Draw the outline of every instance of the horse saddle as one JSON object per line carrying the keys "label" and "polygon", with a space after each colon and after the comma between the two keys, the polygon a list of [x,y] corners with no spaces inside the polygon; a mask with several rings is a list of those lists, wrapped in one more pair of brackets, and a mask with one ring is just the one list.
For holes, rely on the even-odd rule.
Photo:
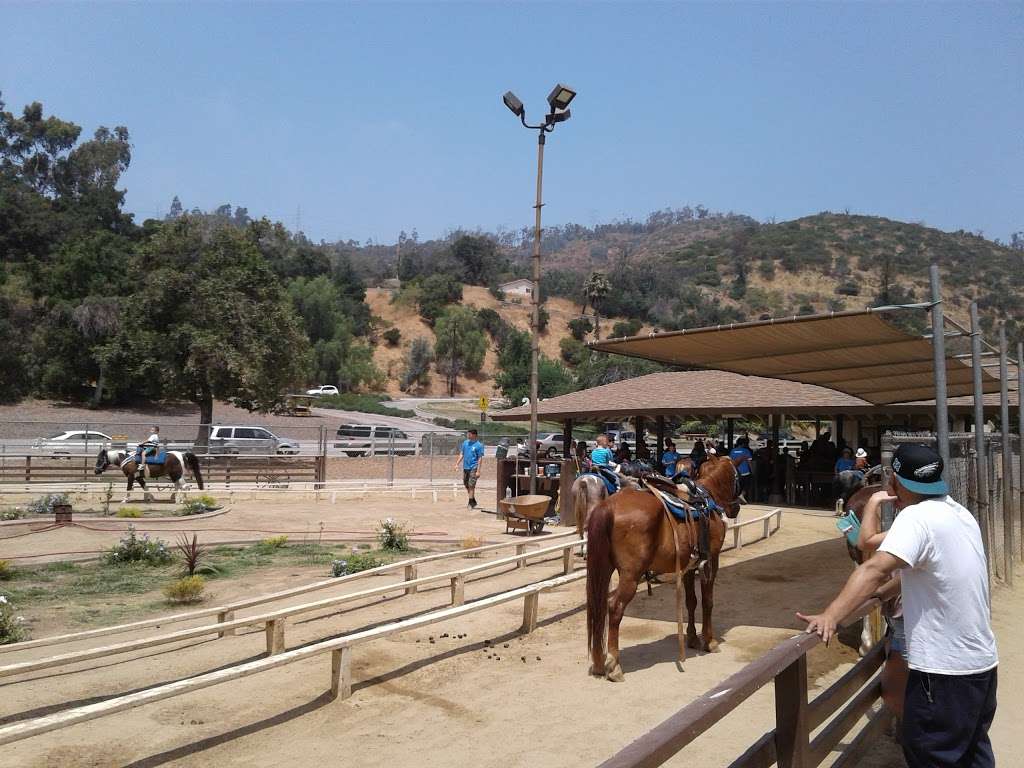
{"label": "horse saddle", "polygon": [[[671,480],[657,473],[653,473],[642,478],[642,486],[656,495],[672,516],[679,520],[699,520],[707,514],[706,506],[700,503],[700,497],[692,483],[688,482],[677,484]],[[686,491],[686,498],[680,495],[682,489]]]}

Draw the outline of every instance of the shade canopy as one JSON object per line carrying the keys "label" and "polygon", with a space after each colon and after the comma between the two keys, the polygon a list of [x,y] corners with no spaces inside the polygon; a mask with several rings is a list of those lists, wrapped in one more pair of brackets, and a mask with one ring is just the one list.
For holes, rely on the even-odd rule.
{"label": "shade canopy", "polygon": [[[883,310],[867,310],[785,318],[658,333],[589,343],[592,349],[692,368],[718,369],[747,375],[777,378],[829,388],[877,405],[935,399],[932,339],[908,333],[885,322]],[[946,362],[948,397],[973,394],[972,371],[969,360],[948,355]],[[983,392],[998,392],[1000,385],[998,378],[983,368]]]}

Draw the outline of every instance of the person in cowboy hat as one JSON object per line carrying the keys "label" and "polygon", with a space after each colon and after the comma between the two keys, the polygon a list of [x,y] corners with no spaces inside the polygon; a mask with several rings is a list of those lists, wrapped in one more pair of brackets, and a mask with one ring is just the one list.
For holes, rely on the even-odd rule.
{"label": "person in cowboy hat", "polygon": [[[885,488],[872,496],[870,503],[894,502],[900,512],[874,555],[855,570],[840,593],[822,613],[796,616],[807,623],[806,632],[818,634],[826,643],[836,634],[838,622],[870,597],[890,598],[901,585],[909,671],[905,695],[901,742],[909,768],[959,767],[988,768],[995,765],[988,730],[995,714],[998,658],[988,602],[988,573],[979,527],[973,515],[949,496],[941,457],[930,446],[905,444],[898,448],[892,460],[893,474]],[[897,570],[901,578],[893,583],[890,578]]]}

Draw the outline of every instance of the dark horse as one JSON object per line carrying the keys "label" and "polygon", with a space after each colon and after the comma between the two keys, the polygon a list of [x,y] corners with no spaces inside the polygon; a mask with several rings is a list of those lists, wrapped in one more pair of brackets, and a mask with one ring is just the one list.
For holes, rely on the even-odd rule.
{"label": "dark horse", "polygon": [[[184,489],[182,482],[186,465],[191,472],[200,490],[204,488],[200,465],[197,456],[191,452],[167,451],[164,463],[147,465],[147,473],[154,478],[167,477],[175,486],[174,500],[178,502]],[[133,488],[138,469],[134,452],[123,450],[111,450],[104,448],[98,454],[95,466],[95,475],[102,474],[109,466],[118,465],[127,479],[126,496],[122,501],[126,502]],[[145,490],[145,478],[140,476],[139,484]]]}
{"label": "dark horse", "polygon": [[[654,493],[626,488],[602,502],[593,510],[588,521],[587,590],[588,644],[592,659],[591,673],[618,682],[624,679],[619,660],[619,626],[626,607],[634,596],[639,582],[645,572],[676,573],[679,661],[685,660],[686,645],[708,651],[716,650],[711,621],[714,582],[719,568],[719,558],[727,526],[718,511],[710,512],[708,570],[701,573],[702,611],[702,633],[698,639],[694,622],[696,606],[694,559],[690,555],[696,544],[695,526],[671,520]],[[731,519],[738,515],[740,506],[736,470],[732,462],[725,457],[710,457],[700,468],[696,482]],[[688,622],[684,641],[682,626],[682,598],[680,579],[685,587]],[[612,570],[618,571],[618,586],[609,597]]]}

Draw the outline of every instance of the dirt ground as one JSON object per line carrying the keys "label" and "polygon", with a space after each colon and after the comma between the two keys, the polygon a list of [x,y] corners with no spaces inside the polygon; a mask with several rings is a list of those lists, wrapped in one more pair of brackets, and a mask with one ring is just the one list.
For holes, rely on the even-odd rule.
{"label": "dirt ground", "polygon": [[[674,664],[674,596],[670,584],[656,588],[652,598],[641,591],[630,605],[622,630],[625,683],[615,685],[586,675],[584,589],[581,581],[540,597],[540,626],[531,636],[518,635],[523,606],[518,602],[361,646],[354,651],[354,693],[350,699],[331,701],[327,695],[330,661],[327,655],[6,746],[0,753],[0,766],[304,766],[342,761],[361,766],[530,766],[536,768],[594,765],[799,628],[792,611],[819,609],[841,585],[852,568],[830,518],[789,512],[774,537],[725,554],[716,591],[715,632],[723,641],[718,654],[692,654],[681,673]],[[163,646],[101,662],[0,680],[0,724],[7,724],[255,658],[265,649],[262,630],[252,630],[233,637]],[[998,756],[1012,755],[1024,745],[1013,714],[1024,687],[1023,650],[1012,631],[1024,618],[1020,594],[997,589],[994,599],[995,624],[1001,647],[1001,706],[993,730]],[[289,648],[448,604],[447,586],[400,598],[378,599],[326,615],[308,614],[287,627]],[[668,764],[724,766],[775,723],[772,686],[765,687]],[[300,505],[278,510],[236,510],[210,524],[236,516],[250,525],[299,528],[322,519],[334,526],[365,530],[386,511],[380,501],[354,505]],[[409,505],[408,514],[420,529],[441,531],[451,541],[470,532],[497,541],[505,535],[493,518],[449,502]],[[466,583],[467,601],[560,573],[560,558]],[[835,643],[809,653],[812,694],[837,679],[857,658],[851,646]],[[312,580],[295,568],[258,572],[258,583],[218,585],[218,602]],[[114,534],[65,530],[76,542],[27,537],[30,547],[95,545]],[[891,744],[878,744],[872,768],[902,764]],[[4,663],[49,655],[40,649],[1,655]],[[458,567],[450,561],[436,565],[437,571]]]}

